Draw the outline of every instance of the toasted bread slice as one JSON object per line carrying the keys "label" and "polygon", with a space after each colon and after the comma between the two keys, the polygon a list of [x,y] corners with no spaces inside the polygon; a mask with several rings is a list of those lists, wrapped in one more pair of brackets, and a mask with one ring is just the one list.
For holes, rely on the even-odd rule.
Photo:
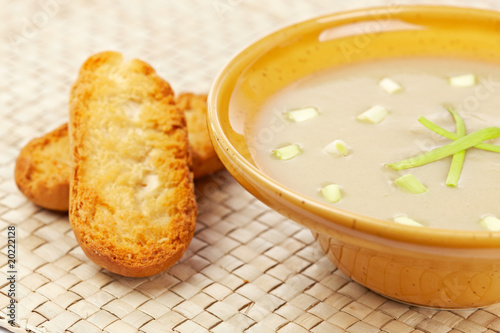
{"label": "toasted bread slice", "polygon": [[70,101],[70,149],[73,168],[70,184],[70,199],[69,218],[77,240],[86,255],[96,263],[112,272],[127,276],[140,277],[153,275],[168,268],[181,258],[193,236],[197,211],[191,169],[191,160],[185,118],[183,112],[175,105],[173,93],[168,83],[161,79],[149,65],[139,60],[124,61],[121,54],[114,52],[103,52],[90,57],[83,65],[71,92]]}
{"label": "toasted bread slice", "polygon": [[[67,132],[67,124],[63,124],[58,128],[44,135],[29,142],[21,151],[16,163],[15,172],[16,183],[21,192],[32,202],[44,208],[61,211],[67,211],[69,206],[69,178],[71,170],[69,160],[69,140]],[[198,95],[190,93],[182,93],[176,99],[176,104],[185,114],[188,130],[188,136],[191,149],[194,178],[198,179],[223,169],[223,165],[218,158],[210,141],[206,121],[207,106],[205,94]]]}
{"label": "toasted bread slice", "polygon": [[69,145],[67,124],[64,124],[43,137],[37,138],[29,142],[21,151],[17,159],[15,169],[15,180],[18,187],[23,194],[31,201],[38,205],[52,210],[67,211],[69,204],[69,182],[71,169],[69,163]]}
{"label": "toasted bread slice", "polygon": [[198,179],[220,170],[223,169],[223,165],[217,156],[210,140],[207,125],[207,95],[202,94],[198,95],[191,93],[182,93],[176,97],[176,103],[185,113],[188,129],[189,142],[191,147],[193,166],[194,178]]}

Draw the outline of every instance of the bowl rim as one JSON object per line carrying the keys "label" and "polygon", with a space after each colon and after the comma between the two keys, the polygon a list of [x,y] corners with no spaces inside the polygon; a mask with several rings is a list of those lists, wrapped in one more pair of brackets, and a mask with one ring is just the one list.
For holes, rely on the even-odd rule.
{"label": "bowl rim", "polygon": [[[247,161],[230,142],[219,120],[218,100],[221,96],[221,89],[232,68],[241,63],[245,63],[245,67],[251,65],[253,55],[259,54],[259,50],[267,48],[276,44],[269,45],[270,41],[283,41],[298,29],[311,29],[317,26],[322,26],[343,20],[347,18],[359,21],[371,20],[378,15],[386,13],[389,6],[378,6],[331,13],[322,15],[282,27],[258,39],[234,55],[230,59],[220,70],[213,82],[208,95],[207,104],[207,123],[211,140],[220,159],[226,166],[229,162],[225,160],[223,153],[230,153],[231,165],[237,166],[239,173],[256,183],[264,184],[289,202],[296,204],[302,204],[309,207],[308,211],[314,211],[316,215],[328,218],[330,223],[361,232],[372,236],[419,245],[454,248],[500,248],[500,231],[450,229],[408,226],[376,218],[337,208],[304,195],[278,182]],[[442,5],[400,5],[395,17],[402,13],[439,14],[449,17],[458,16],[493,18],[500,21],[500,12],[493,10]],[[342,222],[332,220],[332,217],[343,217]],[[225,140],[222,144],[219,139]]]}

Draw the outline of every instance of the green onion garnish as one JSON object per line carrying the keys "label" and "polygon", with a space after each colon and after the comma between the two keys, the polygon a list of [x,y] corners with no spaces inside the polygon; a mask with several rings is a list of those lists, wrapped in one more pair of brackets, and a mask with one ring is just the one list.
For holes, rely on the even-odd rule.
{"label": "green onion garnish", "polygon": [[400,84],[389,78],[383,78],[380,82],[379,80],[379,85],[383,90],[389,94],[392,94],[400,92],[404,89],[402,87]]}
{"label": "green onion garnish", "polygon": [[421,194],[426,192],[428,188],[424,186],[414,175],[410,174],[407,174],[400,177],[394,181],[395,184],[411,193],[416,194]]}
{"label": "green onion garnish", "polygon": [[324,147],[325,151],[330,154],[340,155],[345,157],[351,154],[351,149],[344,141],[340,140],[335,140]]}
{"label": "green onion garnish", "polygon": [[489,127],[474,132],[441,147],[436,148],[430,151],[414,157],[412,158],[389,164],[386,165],[396,170],[401,170],[421,166],[438,160],[474,146],[486,140],[492,139],[500,136],[500,128],[496,127]]}
{"label": "green onion garnish", "polygon": [[288,160],[293,158],[300,154],[302,151],[299,145],[297,144],[293,144],[274,150],[273,151],[274,154],[278,159],[283,160]]}
{"label": "green onion garnish", "polygon": [[290,120],[296,122],[302,122],[311,119],[315,117],[319,114],[318,110],[314,107],[308,107],[300,109],[292,110],[283,114]]}
{"label": "green onion garnish", "polygon": [[493,231],[500,231],[500,219],[494,216],[486,216],[479,222],[482,227],[488,230]]}
{"label": "green onion garnish", "polygon": [[[442,136],[452,140],[456,140],[460,137],[457,134],[450,132],[429,120],[424,117],[420,117],[418,120],[420,123],[429,129]],[[476,148],[494,152],[500,153],[500,146],[492,144],[485,143],[481,143],[473,147],[475,147]]]}
{"label": "green onion garnish", "polygon": [[414,226],[422,227],[424,226],[420,223],[406,216],[398,216],[393,219],[395,222],[400,224]]}
{"label": "green onion garnish", "polygon": [[379,105],[375,105],[367,110],[356,117],[357,120],[374,124],[377,124],[384,120],[388,114],[388,110],[383,106]]}
{"label": "green onion garnish", "polygon": [[320,190],[320,191],[326,202],[333,203],[337,202],[342,198],[339,185],[335,184],[330,184],[325,186]]}
{"label": "green onion garnish", "polygon": [[465,74],[463,75],[456,76],[450,77],[449,76],[448,81],[451,86],[458,87],[470,87],[476,85],[477,81],[476,75],[472,74]]}
{"label": "green onion garnish", "polygon": [[[459,181],[462,170],[465,157],[465,150],[454,154],[452,160],[449,171],[446,181],[446,185],[451,186],[457,186]],[[465,124],[462,118],[455,110],[448,106],[447,109],[450,112],[454,119],[456,124],[456,132],[457,136],[462,137],[466,134]]]}

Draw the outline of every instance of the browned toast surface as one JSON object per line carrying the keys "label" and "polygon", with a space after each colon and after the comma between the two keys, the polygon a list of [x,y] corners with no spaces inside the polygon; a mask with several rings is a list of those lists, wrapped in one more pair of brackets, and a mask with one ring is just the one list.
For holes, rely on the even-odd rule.
{"label": "browned toast surface", "polygon": [[69,152],[68,129],[66,123],[46,135],[31,141],[22,149],[17,159],[15,169],[15,180],[18,187],[23,194],[31,201],[40,206],[50,209],[62,211],[67,211],[69,204],[69,182],[71,169],[69,163]]}
{"label": "browned toast surface", "polygon": [[[58,128],[44,135],[29,142],[21,151],[16,164],[16,182],[20,190],[29,200],[42,207],[54,210],[67,211],[69,204],[69,181],[70,171],[69,140],[67,132],[67,124],[63,124]],[[206,95],[202,94],[182,93],[176,99],[176,103],[180,109],[184,111],[188,128],[188,137],[191,150],[194,178],[198,179],[223,169],[223,165],[218,158],[211,144],[206,123]]]}
{"label": "browned toast surface", "polygon": [[193,163],[193,170],[195,179],[201,178],[217,171],[223,169],[223,165],[218,158],[216,154],[210,139],[207,126],[207,95],[201,94],[197,95],[192,93],[182,93],[176,97],[176,103],[185,113],[188,128],[189,142],[191,147]]}
{"label": "browned toast surface", "polygon": [[191,161],[184,113],[175,105],[172,91],[168,83],[158,77],[152,67],[139,60],[124,61],[120,53],[104,52],[91,57],[85,62],[73,87],[70,98],[70,147],[73,169],[70,185],[70,221],[77,240],[88,257],[101,266],[113,272],[128,276],[148,276],[160,272],[174,264],[183,254],[193,236],[197,211],[190,168]]}

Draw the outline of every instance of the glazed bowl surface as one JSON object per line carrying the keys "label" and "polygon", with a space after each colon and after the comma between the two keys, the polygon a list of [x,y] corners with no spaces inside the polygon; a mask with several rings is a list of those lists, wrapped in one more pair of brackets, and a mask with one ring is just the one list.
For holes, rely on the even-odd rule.
{"label": "glazed bowl surface", "polygon": [[474,308],[487,306],[500,302],[500,232],[451,230],[445,229],[411,227],[346,211],[312,199],[279,183],[257,167],[245,139],[246,125],[270,96],[291,83],[312,73],[362,61],[404,57],[426,56],[480,60],[500,65],[500,13],[476,9],[434,6],[390,6],[332,14],[302,22],[279,30],[256,42],[235,56],[223,69],[213,83],[208,102],[208,121],[211,138],[220,159],[238,182],[257,198],[278,212],[311,230],[315,238],[330,260],[347,275],[357,282],[376,292],[396,300],[416,305],[441,308]]}

